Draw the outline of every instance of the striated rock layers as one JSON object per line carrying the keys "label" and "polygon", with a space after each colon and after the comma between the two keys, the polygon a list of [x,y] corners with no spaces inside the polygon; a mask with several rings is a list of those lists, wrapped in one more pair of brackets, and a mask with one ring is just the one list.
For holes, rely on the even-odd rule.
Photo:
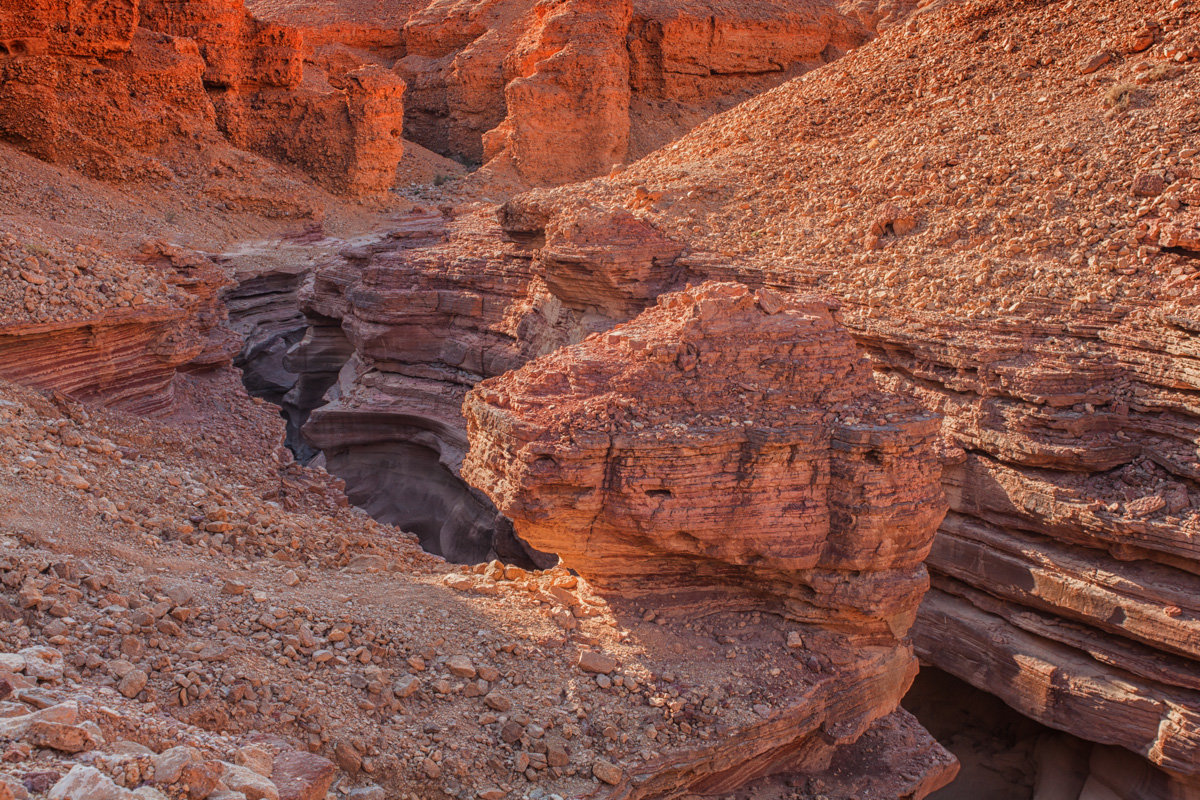
{"label": "striated rock layers", "polygon": [[386,68],[367,66],[352,71],[333,86],[316,67],[305,68],[301,36],[290,28],[254,20],[238,0],[103,0],[91,3],[29,3],[7,0],[0,4],[0,136],[45,160],[62,163],[111,181],[151,175],[164,178],[196,161],[198,149],[221,143],[222,132],[234,145],[300,168],[329,190],[356,195],[389,189],[402,153],[403,82]]}
{"label": "striated rock layers", "polygon": [[167,245],[148,243],[135,263],[55,241],[41,232],[22,242],[8,233],[0,242],[0,274],[7,284],[0,296],[0,377],[34,386],[61,391],[76,398],[144,414],[166,410],[173,404],[172,380],[179,368],[200,368],[228,362],[236,346],[221,326],[225,314],[217,294],[226,282],[224,274],[206,258]]}
{"label": "striated rock layers", "polygon": [[837,654],[834,671],[815,680],[833,692],[823,698],[800,689],[779,697],[754,736],[733,732],[711,752],[676,754],[635,766],[614,797],[671,797],[688,790],[727,791],[741,782],[783,770],[822,771],[834,754],[895,708],[916,669],[906,635],[928,583],[923,562],[945,508],[934,447],[938,418],[874,387],[869,366],[821,300],[798,300],[736,284],[708,283],[663,297],[635,319],[477,385],[467,396],[464,408],[470,445],[462,477],[485,492],[532,546],[555,552],[602,593],[683,616],[729,609],[775,613],[800,625],[788,638],[813,663]]}

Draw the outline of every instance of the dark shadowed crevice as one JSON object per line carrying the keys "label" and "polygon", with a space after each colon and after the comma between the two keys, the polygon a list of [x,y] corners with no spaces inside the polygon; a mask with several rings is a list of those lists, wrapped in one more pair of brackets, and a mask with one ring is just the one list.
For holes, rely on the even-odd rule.
{"label": "dark shadowed crevice", "polygon": [[557,556],[536,551],[519,539],[510,523],[485,496],[462,481],[442,453],[444,441],[453,437],[449,432],[432,430],[412,418],[389,420],[379,435],[358,437],[351,445],[322,447],[304,432],[312,413],[336,398],[339,375],[355,351],[336,320],[301,312],[296,295],[303,276],[284,273],[267,273],[244,282],[225,294],[231,326],[244,337],[244,346],[234,361],[249,394],[276,405],[286,423],[285,443],[299,463],[322,463],[329,472],[345,481],[348,499],[380,522],[391,524],[417,535],[423,548],[452,562],[473,564],[496,559],[527,568],[545,568],[557,562]]}

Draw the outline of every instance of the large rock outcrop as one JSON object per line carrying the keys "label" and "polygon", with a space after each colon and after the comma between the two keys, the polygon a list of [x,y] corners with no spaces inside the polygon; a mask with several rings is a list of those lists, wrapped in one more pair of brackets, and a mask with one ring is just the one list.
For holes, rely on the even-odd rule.
{"label": "large rock outcrop", "polygon": [[305,64],[303,42],[297,30],[252,18],[240,0],[105,0],[96,3],[32,4],[10,1],[0,5],[0,135],[42,159],[75,167],[103,179],[160,178],[196,167],[198,150],[222,144],[222,133],[235,145],[297,167],[328,189],[347,194],[372,194],[391,188],[402,153],[403,82],[383,66],[364,66],[340,76],[333,86],[317,66]]}
{"label": "large rock outcrop", "polygon": [[868,365],[819,300],[795,301],[764,288],[755,293],[736,284],[708,284],[668,295],[632,321],[477,385],[464,402],[471,450],[462,470],[464,479],[486,492],[530,544],[558,555],[597,586],[629,596],[717,592],[799,620],[890,638],[906,631],[927,582],[922,562],[945,510],[933,442],[938,420],[910,403],[876,391]]}
{"label": "large rock outcrop", "polygon": [[[912,670],[906,634],[928,582],[922,563],[944,510],[934,445],[938,420],[909,402],[879,392],[853,342],[819,300],[796,301],[765,289],[711,283],[661,297],[658,304],[631,321],[475,386],[464,402],[470,450],[462,470],[465,479],[484,491],[532,546],[556,552],[601,592],[670,613],[733,608],[778,614],[803,626],[792,634],[817,661],[837,653],[838,665],[820,683],[844,687],[823,700],[790,692],[753,738],[731,733],[717,748],[726,749],[739,740],[735,754],[675,754],[635,769],[619,797],[653,797],[701,786],[710,792],[783,769],[821,770],[840,746],[848,745],[898,704]],[[823,743],[818,728],[839,732]]]}

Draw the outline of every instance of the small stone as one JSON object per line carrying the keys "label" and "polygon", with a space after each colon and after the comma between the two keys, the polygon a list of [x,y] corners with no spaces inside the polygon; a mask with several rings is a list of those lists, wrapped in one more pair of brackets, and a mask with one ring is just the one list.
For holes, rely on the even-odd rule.
{"label": "small stone", "polygon": [[118,691],[127,698],[135,698],[146,686],[148,682],[148,676],[143,670],[135,669],[126,673],[117,686]]}
{"label": "small stone", "polygon": [[616,785],[622,780],[622,771],[615,765],[607,761],[598,759],[592,764],[592,774],[600,781],[609,785]]}
{"label": "small stone", "polygon": [[267,751],[255,745],[248,745],[240,748],[235,755],[235,764],[250,769],[266,778],[270,778],[273,765],[273,756]]}
{"label": "small stone", "polygon": [[394,696],[401,698],[406,698],[411,696],[419,690],[421,684],[419,679],[411,675],[406,675],[398,679],[393,685],[392,689]]}
{"label": "small stone", "polygon": [[242,595],[248,589],[247,585],[235,580],[226,580],[222,588],[222,593],[235,596]]}
{"label": "small stone", "polygon": [[222,775],[221,780],[230,790],[244,794],[247,800],[279,800],[279,793],[275,785],[268,779],[251,769],[241,766],[222,762]]}
{"label": "small stone", "polygon": [[1095,72],[1112,60],[1112,54],[1106,51],[1102,51],[1095,54],[1085,60],[1080,66],[1080,70],[1081,74],[1090,74]]}
{"label": "small stone", "polygon": [[282,583],[286,586],[291,587],[297,586],[301,581],[299,575],[293,570],[288,570],[283,575],[281,579]]}
{"label": "small stone", "polygon": [[123,800],[130,794],[116,784],[108,777],[95,768],[77,764],[51,788],[47,796],[49,800]]}
{"label": "small stone", "polygon": [[47,748],[69,753],[78,753],[90,748],[96,743],[88,730],[80,726],[36,720],[29,723],[24,734],[25,739],[35,747]]}
{"label": "small stone", "polygon": [[524,733],[524,726],[514,720],[510,720],[501,727],[500,738],[505,742],[511,744],[519,740]]}
{"label": "small stone", "polygon": [[162,784],[173,784],[179,782],[187,768],[202,761],[199,751],[185,746],[177,746],[164,751],[152,759],[155,781]]}
{"label": "small stone", "polygon": [[449,658],[446,663],[447,669],[454,675],[458,677],[469,678],[475,678],[477,674],[475,667],[469,658],[465,656],[460,655]]}
{"label": "small stone", "polygon": [[499,712],[505,712],[511,709],[513,704],[506,694],[496,691],[491,691],[484,698],[485,704],[490,708]]}
{"label": "small stone", "polygon": [[595,651],[583,650],[579,654],[578,667],[586,672],[602,674],[610,674],[616,669],[618,665],[616,660],[610,656]]}
{"label": "small stone", "polygon": [[337,767],[333,762],[321,756],[301,751],[287,751],[276,756],[273,764],[272,779],[279,791],[280,800],[323,800],[337,774]]}
{"label": "small stone", "polygon": [[36,646],[21,650],[18,654],[24,661],[24,671],[27,676],[40,680],[51,682],[56,682],[62,679],[64,667],[62,655],[58,650],[43,646]]}
{"label": "small stone", "polygon": [[1131,185],[1131,191],[1134,196],[1151,197],[1157,196],[1161,194],[1165,188],[1165,181],[1162,176],[1152,173],[1139,173],[1134,178]]}

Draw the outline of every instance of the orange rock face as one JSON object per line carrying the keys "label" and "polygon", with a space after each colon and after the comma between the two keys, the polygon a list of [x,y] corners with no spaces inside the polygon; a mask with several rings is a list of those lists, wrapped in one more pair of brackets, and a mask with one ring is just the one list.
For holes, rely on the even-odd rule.
{"label": "orange rock face", "polygon": [[412,16],[405,27],[406,56],[395,67],[412,89],[406,121],[411,138],[439,152],[473,161],[486,161],[530,184],[551,185],[593,176],[666,143],[710,115],[837,56],[871,37],[869,29],[825,3],[786,4],[771,0],[733,4],[710,0],[673,3],[644,0],[605,3],[579,0],[553,6],[520,0],[498,3],[469,0],[437,0]]}
{"label": "orange rock face", "polygon": [[212,106],[204,92],[200,77],[204,66],[194,42],[139,29],[119,56],[98,63],[84,59],[52,54],[0,56],[0,130],[10,140],[42,159],[75,167],[91,175],[111,180],[164,172],[160,161],[173,161],[185,143],[217,139]]}
{"label": "orange rock face", "polygon": [[0,54],[15,55],[37,55],[41,54],[103,57],[122,52],[129,48],[138,22],[138,0],[100,0],[94,3],[83,0],[66,0],[60,3],[41,3],[7,2],[0,5]]}
{"label": "orange rock face", "polygon": [[508,114],[502,123],[483,137],[484,158],[490,162],[500,158],[497,167],[511,166],[526,180],[536,184],[551,184],[582,179],[602,172],[626,159],[629,142],[630,74],[625,38],[632,14],[632,0],[573,0],[555,7],[535,6],[531,27],[506,60],[506,72],[512,75],[503,93]]}
{"label": "orange rock face", "polygon": [[298,167],[331,191],[350,194],[376,193],[390,188],[402,154],[403,82],[381,67],[357,69],[333,87],[315,66],[305,75],[302,38],[296,30],[254,19],[239,0],[112,2],[35,6],[13,1],[0,4],[0,132],[37,157],[79,168],[94,176],[115,180],[149,172],[159,177],[195,158],[196,143],[219,143],[223,132],[233,144]]}

